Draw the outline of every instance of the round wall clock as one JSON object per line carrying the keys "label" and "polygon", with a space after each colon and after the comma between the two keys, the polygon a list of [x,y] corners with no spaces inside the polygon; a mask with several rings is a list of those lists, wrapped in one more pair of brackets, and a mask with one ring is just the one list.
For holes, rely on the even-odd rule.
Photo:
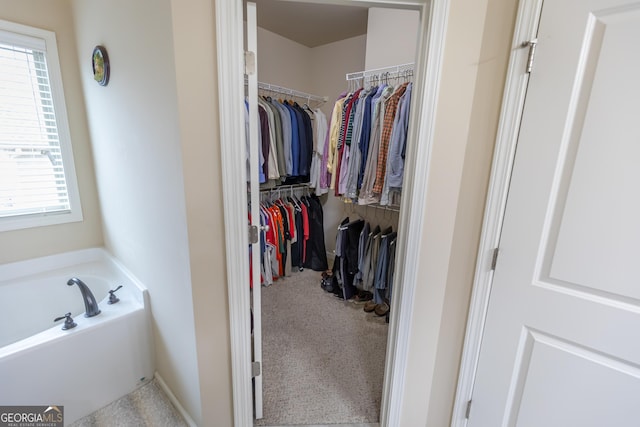
{"label": "round wall clock", "polygon": [[106,49],[102,46],[96,46],[93,51],[92,58],[92,67],[94,79],[102,86],[106,86],[108,83],[110,71],[110,65],[109,60]]}

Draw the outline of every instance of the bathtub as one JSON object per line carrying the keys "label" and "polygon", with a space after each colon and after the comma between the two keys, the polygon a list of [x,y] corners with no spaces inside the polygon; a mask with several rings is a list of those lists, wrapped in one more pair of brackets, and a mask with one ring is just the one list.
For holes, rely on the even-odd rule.
{"label": "bathtub", "polygon": [[[125,395],[152,378],[155,369],[154,364],[148,293],[144,286],[103,249],[95,248],[13,263],[0,265],[0,400],[0,405],[63,405],[65,426]],[[84,317],[84,304],[78,287],[66,285],[70,277],[78,277],[90,288],[101,310],[99,315],[89,318]],[[77,327],[62,331],[64,320],[53,323],[53,319],[61,316],[70,311]],[[121,301],[112,305],[107,304],[109,290],[124,285],[116,294]]]}

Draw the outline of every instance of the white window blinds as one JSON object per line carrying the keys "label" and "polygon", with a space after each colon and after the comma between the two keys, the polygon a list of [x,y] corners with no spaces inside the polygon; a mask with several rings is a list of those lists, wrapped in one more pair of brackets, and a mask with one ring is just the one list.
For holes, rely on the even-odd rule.
{"label": "white window blinds", "polygon": [[[71,213],[70,193],[64,164],[72,162],[70,154],[65,158],[61,142],[60,121],[57,114],[54,95],[61,96],[53,93],[47,58],[46,40],[22,34],[0,30],[0,220],[25,216]],[[59,68],[56,51],[55,66]],[[27,226],[47,224],[37,222]]]}

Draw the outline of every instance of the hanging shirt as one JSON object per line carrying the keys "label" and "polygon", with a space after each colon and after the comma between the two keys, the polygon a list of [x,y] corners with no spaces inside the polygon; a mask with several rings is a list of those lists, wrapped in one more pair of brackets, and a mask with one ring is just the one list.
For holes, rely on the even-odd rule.
{"label": "hanging shirt", "polygon": [[404,162],[407,141],[408,127],[410,112],[412,88],[412,83],[409,83],[402,100],[402,112],[400,116],[396,135],[391,135],[398,143],[394,146],[394,150],[390,150],[390,157],[389,186],[392,188],[400,188],[403,184]]}
{"label": "hanging shirt", "polygon": [[337,166],[337,152],[340,135],[340,131],[343,120],[343,106],[347,99],[345,93],[345,97],[338,99],[335,104],[332,114],[331,125],[329,136],[329,140],[327,165],[327,171],[331,174],[331,178],[329,182],[329,189],[335,189],[335,181]]}
{"label": "hanging shirt", "polygon": [[289,111],[280,103],[274,99],[271,99],[270,102],[275,109],[279,112],[282,125],[283,153],[282,153],[284,160],[284,171],[283,176],[292,176],[293,167],[291,151],[292,147],[292,130],[291,117]]}
{"label": "hanging shirt", "polygon": [[[268,120],[266,117],[266,113],[262,107],[258,105],[259,122],[260,136],[260,144],[259,149],[261,152],[264,159],[269,159],[269,152],[270,136],[268,130]],[[268,172],[268,161],[265,161],[262,166],[262,173],[267,177],[269,177]]]}
{"label": "hanging shirt", "polygon": [[393,126],[389,147],[389,151],[387,161],[387,170],[380,202],[381,205],[389,205],[389,192],[391,188],[397,189],[402,187],[403,174],[404,170],[404,159],[401,154],[406,143],[411,94],[411,82],[400,99]]}
{"label": "hanging shirt", "polygon": [[306,112],[295,102],[292,106],[296,112],[299,122],[299,136],[300,140],[299,163],[299,174],[301,177],[305,177],[309,175],[313,146],[313,136],[311,120]]}
{"label": "hanging shirt", "polygon": [[380,200],[373,192],[373,188],[377,171],[377,164],[381,130],[381,123],[384,116],[384,103],[389,96],[394,92],[392,86],[386,86],[383,90],[373,109],[372,127],[366,166],[361,189],[359,193],[358,204],[364,205],[369,204],[376,203]]}
{"label": "hanging shirt", "polygon": [[387,85],[384,84],[380,86],[370,100],[368,116],[369,127],[367,136],[365,141],[364,139],[361,146],[362,155],[361,168],[359,179],[358,188],[362,188],[365,171],[367,164],[370,145],[374,124],[374,118],[378,116],[378,107],[379,101]]}
{"label": "hanging shirt", "polygon": [[267,114],[270,136],[270,155],[273,159],[269,159],[269,169],[273,168],[275,173],[277,173],[277,177],[268,177],[271,179],[275,179],[285,175],[284,160],[283,153],[282,132],[280,115],[273,105],[267,102],[262,98],[258,98],[258,104],[264,109]]}
{"label": "hanging shirt", "polygon": [[[265,157],[267,165],[267,178],[276,180],[280,178],[281,173],[278,164],[278,149],[276,125],[277,123],[275,118],[276,114],[278,115],[278,120],[280,120],[280,115],[272,111],[272,105],[266,102],[262,98],[258,98],[258,107],[266,112],[267,130],[269,134],[269,146],[268,153],[269,157]],[[265,131],[263,128],[263,134]]]}
{"label": "hanging shirt", "polygon": [[300,207],[302,211],[303,227],[302,259],[303,263],[306,259],[306,251],[307,243],[309,239],[309,224],[308,211],[307,207],[304,203],[300,203]]}
{"label": "hanging shirt", "polygon": [[353,132],[349,155],[349,161],[346,175],[344,196],[350,199],[357,199],[357,188],[358,176],[360,168],[361,156],[360,146],[359,142],[362,135],[363,122],[366,99],[371,90],[363,90],[360,94],[360,98],[356,107],[353,122]]}
{"label": "hanging shirt", "polygon": [[341,142],[339,145],[340,157],[336,172],[337,176],[335,186],[335,195],[338,196],[345,193],[346,187],[346,173],[348,166],[349,153],[353,130],[353,120],[355,112],[355,107],[359,99],[359,95],[362,89],[358,89],[351,97],[345,107],[345,112],[344,121],[342,129],[343,134]]}
{"label": "hanging shirt", "polygon": [[[251,173],[250,150],[251,143],[250,138],[250,131],[249,108],[248,103],[245,99],[245,130],[246,152],[246,176],[247,182],[250,182]],[[260,147],[261,135],[260,126],[258,126],[258,139],[255,143],[259,146],[258,150],[259,156],[259,174],[258,172],[259,179],[259,183],[262,183],[266,182],[266,177],[263,170],[264,162],[264,157],[261,146]]]}
{"label": "hanging shirt", "polygon": [[398,104],[400,98],[404,93],[408,84],[409,83],[403,83],[385,103],[385,109],[383,126],[381,136],[375,182],[373,188],[373,192],[377,194],[381,194],[383,188],[386,171],[386,167],[389,143]]}
{"label": "hanging shirt", "polygon": [[313,156],[311,165],[310,180],[309,186],[314,189],[316,194],[319,195],[323,194],[327,192],[326,187],[323,188],[321,182],[322,181],[321,176],[323,172],[322,163],[323,156],[327,132],[327,122],[326,117],[322,111],[318,109],[314,110],[315,118],[314,122],[316,127],[314,143],[315,143],[315,148],[313,152]]}
{"label": "hanging shirt", "polygon": [[358,142],[361,157],[356,186],[358,190],[361,188],[368,153],[371,130],[371,117],[372,111],[371,107],[374,97],[382,92],[375,86],[370,92],[365,99],[363,111],[363,115],[360,138]]}

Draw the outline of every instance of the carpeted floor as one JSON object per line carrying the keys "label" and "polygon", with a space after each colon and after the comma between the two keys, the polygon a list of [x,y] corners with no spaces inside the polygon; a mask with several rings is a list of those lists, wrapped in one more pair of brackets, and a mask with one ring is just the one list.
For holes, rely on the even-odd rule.
{"label": "carpeted floor", "polygon": [[71,427],[159,427],[187,427],[187,425],[154,379],[136,390],[101,409],[73,423]]}
{"label": "carpeted floor", "polygon": [[255,422],[257,426],[357,423],[378,423],[379,417],[388,325],[383,318],[363,311],[361,305],[343,301],[320,289],[320,272],[305,270],[278,281],[268,288],[262,288],[264,412],[264,418]]}

